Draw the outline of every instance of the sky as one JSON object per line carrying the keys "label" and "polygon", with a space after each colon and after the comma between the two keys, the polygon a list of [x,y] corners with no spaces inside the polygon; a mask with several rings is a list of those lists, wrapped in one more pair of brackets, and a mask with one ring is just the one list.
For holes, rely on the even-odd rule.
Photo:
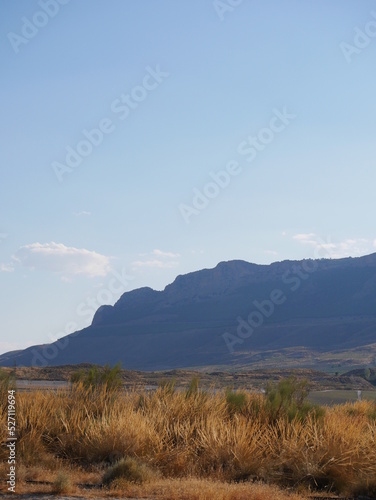
{"label": "sky", "polygon": [[374,227],[376,171],[375,115],[376,6],[374,1],[360,0],[96,0],[0,0],[1,115],[0,254],[0,353],[48,342],[89,325],[99,304],[114,304],[123,293],[145,285],[160,290],[180,275],[235,259],[264,264],[286,259],[354,257],[376,252],[376,237]]}

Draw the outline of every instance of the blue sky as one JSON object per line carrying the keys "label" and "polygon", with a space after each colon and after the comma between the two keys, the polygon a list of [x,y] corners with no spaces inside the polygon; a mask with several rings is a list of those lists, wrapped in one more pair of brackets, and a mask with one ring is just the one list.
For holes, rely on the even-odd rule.
{"label": "blue sky", "polygon": [[146,285],[160,290],[178,275],[214,265],[223,260],[242,259],[257,263],[319,256],[358,256],[376,251],[374,226],[375,144],[376,7],[373,1],[349,0],[188,0],[69,0],[2,0],[0,7],[0,55],[2,63],[1,123],[0,270],[2,336],[0,352],[52,340],[90,323],[94,309],[102,303],[114,303],[123,292]]}

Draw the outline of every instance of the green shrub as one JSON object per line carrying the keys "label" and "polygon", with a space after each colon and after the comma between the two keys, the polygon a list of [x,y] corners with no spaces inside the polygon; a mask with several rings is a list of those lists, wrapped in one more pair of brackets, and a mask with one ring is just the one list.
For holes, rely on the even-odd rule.
{"label": "green shrub", "polygon": [[252,398],[249,405],[248,409],[249,411],[249,415],[253,418],[259,418],[262,413],[264,406],[263,401],[259,401],[261,400],[257,398]]}
{"label": "green shrub", "polygon": [[10,372],[7,371],[1,368],[0,369],[0,381],[1,389],[6,391],[6,392],[10,389],[15,389],[15,378],[14,373]]}
{"label": "green shrub", "polygon": [[82,382],[85,388],[92,388],[92,389],[105,387],[107,390],[112,391],[120,388],[122,384],[121,371],[121,366],[119,362],[118,364],[111,368],[107,363],[103,368],[96,366],[91,367],[89,371],[79,370],[73,373],[71,377],[71,382],[74,384]]}
{"label": "green shrub", "polygon": [[154,472],[148,465],[130,457],[122,459],[109,468],[103,478],[103,484],[108,485],[106,486],[117,484],[122,480],[127,482],[141,484],[150,480],[155,476]]}
{"label": "green shrub", "polygon": [[241,412],[246,406],[247,401],[245,392],[228,390],[226,392],[226,401],[228,410],[230,414],[233,414],[237,412]]}
{"label": "green shrub", "polygon": [[304,420],[309,414],[313,414],[317,418],[321,417],[324,413],[324,409],[318,405],[314,405],[306,401],[309,392],[307,380],[297,380],[295,376],[280,380],[278,384],[268,383],[266,390],[267,409],[269,413],[269,418],[273,421],[281,417],[286,417],[290,421],[295,419]]}

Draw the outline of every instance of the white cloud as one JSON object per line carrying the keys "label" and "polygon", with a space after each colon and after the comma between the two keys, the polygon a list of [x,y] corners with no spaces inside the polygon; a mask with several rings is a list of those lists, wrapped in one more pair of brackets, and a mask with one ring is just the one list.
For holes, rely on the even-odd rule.
{"label": "white cloud", "polygon": [[273,250],[266,250],[263,252],[267,255],[276,256],[278,255],[278,252]]}
{"label": "white cloud", "polygon": [[301,244],[311,246],[315,251],[315,257],[320,258],[340,258],[352,256],[355,257],[369,254],[374,251],[375,241],[373,243],[364,238],[346,239],[339,242],[331,242],[329,237],[327,241],[325,241],[314,233],[301,233],[293,236],[293,239],[297,241]]}
{"label": "white cloud", "polygon": [[82,211],[78,212],[74,212],[73,215],[78,216],[90,216],[91,214],[91,212],[87,211]]}
{"label": "white cloud", "polygon": [[152,253],[157,256],[160,257],[175,258],[180,257],[180,254],[176,253],[168,252],[164,252],[158,249],[154,249]]}
{"label": "white cloud", "polygon": [[85,249],[79,249],[72,247],[68,247],[60,243],[51,242],[45,244],[35,243],[21,247],[13,256],[14,261],[25,267],[36,270],[45,270],[54,272],[62,275],[66,279],[76,275],[84,275],[89,277],[104,276],[111,270],[110,262],[110,258],[96,252]]}
{"label": "white cloud", "polygon": [[0,271],[3,272],[13,272],[14,270],[14,265],[10,263],[7,264],[3,263],[1,264],[0,265]]}
{"label": "white cloud", "polygon": [[204,250],[196,249],[192,249],[190,252],[195,255],[202,255],[204,254]]}
{"label": "white cloud", "polygon": [[306,243],[310,244],[314,244],[316,241],[314,239],[318,237],[314,234],[316,233],[301,233],[293,236],[293,239],[297,240],[302,243],[306,244]]}
{"label": "white cloud", "polygon": [[180,254],[171,252],[162,251],[158,249],[154,249],[151,253],[147,254],[148,253],[138,254],[142,257],[145,257],[145,260],[137,260],[132,263],[132,268],[140,270],[143,268],[168,269],[177,267],[179,264],[179,260]]}
{"label": "white cloud", "polygon": [[173,268],[178,266],[179,262],[177,261],[164,261],[157,259],[152,259],[154,260],[140,261],[135,261],[132,263],[132,267],[135,268],[160,268],[158,269],[167,268]]}

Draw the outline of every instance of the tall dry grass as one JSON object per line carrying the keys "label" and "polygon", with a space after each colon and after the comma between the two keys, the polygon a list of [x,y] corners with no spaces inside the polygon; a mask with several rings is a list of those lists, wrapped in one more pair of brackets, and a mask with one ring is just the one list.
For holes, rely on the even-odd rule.
{"label": "tall dry grass", "polygon": [[[265,396],[246,392],[243,404],[239,408],[230,405],[225,393],[206,394],[199,390],[190,393],[174,392],[161,387],[154,393],[126,392],[108,392],[104,386],[94,391],[78,384],[69,391],[17,393],[18,462],[28,466],[60,460],[79,465],[105,463],[109,465],[125,457],[133,457],[160,473],[160,477],[208,479],[213,481],[236,482],[255,480],[286,487],[300,487],[351,494],[376,494],[376,417],[375,403],[365,401],[329,408],[321,415],[310,413],[304,418],[290,420],[282,415],[276,419],[271,414]],[[5,426],[1,425],[1,441],[5,442]],[[6,458],[6,449],[1,449],[2,458]]]}

